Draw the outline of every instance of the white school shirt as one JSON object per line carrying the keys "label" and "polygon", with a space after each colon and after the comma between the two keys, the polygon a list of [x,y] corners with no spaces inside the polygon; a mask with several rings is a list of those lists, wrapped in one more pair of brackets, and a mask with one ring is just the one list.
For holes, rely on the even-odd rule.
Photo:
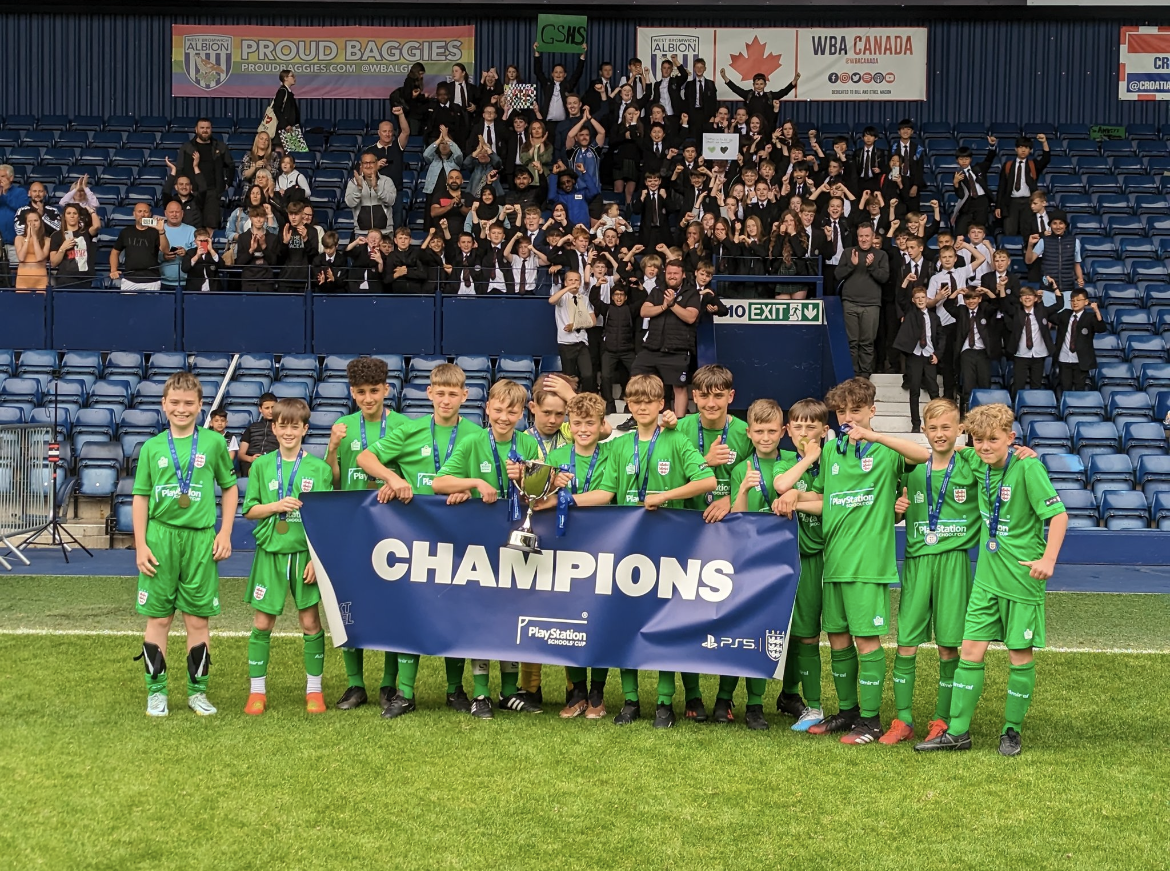
{"label": "white school shirt", "polygon": [[1029,350],[1026,343],[1026,334],[1022,329],[1015,356],[1029,358],[1040,358],[1047,357],[1048,353],[1041,334],[1041,330],[1034,306],[1030,311],[1022,308],[1022,313],[1027,319],[1027,324],[1033,337],[1033,348]]}
{"label": "white school shirt", "polygon": [[588,342],[588,336],[585,330],[564,331],[565,326],[571,323],[573,313],[572,302],[575,298],[577,306],[589,313],[593,312],[587,293],[583,289],[575,296],[570,293],[565,293],[557,302],[555,306],[555,319],[557,330],[557,344],[575,344]]}
{"label": "white school shirt", "polygon": [[[513,274],[515,288],[517,292],[533,292],[536,288],[539,268],[540,264],[534,251],[530,250],[528,258],[523,258],[517,254],[511,254],[511,267]],[[522,287],[520,275],[522,264],[525,269],[524,284]]]}
{"label": "white school shirt", "polygon": [[[965,296],[964,291],[971,277],[970,267],[956,265],[952,270],[941,269],[931,279],[927,287],[927,295],[929,299],[935,298],[943,287],[951,288],[950,278],[952,273],[959,293],[952,298],[957,299],[962,305]],[[940,318],[940,323],[945,326],[955,323],[955,320],[941,304],[935,308]]]}

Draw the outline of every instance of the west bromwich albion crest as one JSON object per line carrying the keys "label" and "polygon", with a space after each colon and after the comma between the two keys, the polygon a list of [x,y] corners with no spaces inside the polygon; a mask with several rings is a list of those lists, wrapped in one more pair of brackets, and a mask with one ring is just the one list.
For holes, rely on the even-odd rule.
{"label": "west bromwich albion crest", "polygon": [[765,652],[772,661],[778,662],[782,655],[786,633],[781,631],[767,630],[765,637]]}
{"label": "west bromwich albion crest", "polygon": [[183,45],[183,57],[184,69],[189,80],[202,90],[212,91],[224,84],[231,75],[233,60],[233,38],[229,36],[210,34],[185,35]]}
{"label": "west bromwich albion crest", "polygon": [[955,502],[959,504],[965,503],[967,495],[966,488],[955,488],[953,491],[953,497]]}

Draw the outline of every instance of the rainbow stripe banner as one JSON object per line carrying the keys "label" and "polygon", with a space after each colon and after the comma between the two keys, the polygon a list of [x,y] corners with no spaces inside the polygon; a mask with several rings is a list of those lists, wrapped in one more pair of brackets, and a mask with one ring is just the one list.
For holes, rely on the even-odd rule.
{"label": "rainbow stripe banner", "polygon": [[429,91],[448,77],[452,63],[461,62],[473,75],[475,30],[472,25],[445,27],[294,27],[174,25],[172,29],[172,96],[272,97],[279,86],[279,71],[290,68],[297,75],[296,96],[303,98],[358,98],[383,99],[402,84],[410,67],[417,61],[427,67],[426,84]]}

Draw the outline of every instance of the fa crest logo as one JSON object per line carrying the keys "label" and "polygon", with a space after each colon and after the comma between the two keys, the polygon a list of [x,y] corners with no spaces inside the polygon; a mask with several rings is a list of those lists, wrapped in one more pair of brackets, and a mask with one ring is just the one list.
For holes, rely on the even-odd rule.
{"label": "fa crest logo", "polygon": [[954,499],[956,503],[961,504],[965,503],[967,496],[966,488],[955,488],[953,492]]}
{"label": "fa crest logo", "polygon": [[138,590],[138,605],[145,605],[148,599],[149,592],[145,590]]}
{"label": "fa crest logo", "polygon": [[351,602],[342,602],[337,604],[344,625],[352,625],[353,621],[351,615]]}
{"label": "fa crest logo", "polygon": [[301,491],[304,493],[310,492],[313,488],[314,483],[314,479],[310,478],[303,478],[301,484]]}
{"label": "fa crest logo", "polygon": [[839,464],[834,463],[831,469],[831,474],[835,476],[839,473]]}
{"label": "fa crest logo", "polygon": [[490,463],[486,461],[480,463],[480,471],[484,473],[490,472],[492,467]]}
{"label": "fa crest logo", "polygon": [[669,460],[660,460],[657,465],[658,475],[665,476],[669,474],[671,466]]}
{"label": "fa crest logo", "polygon": [[784,644],[786,633],[781,631],[767,630],[765,637],[765,652],[772,661],[778,662],[783,652]]}
{"label": "fa crest logo", "polygon": [[206,456],[203,454],[196,454],[195,461],[195,468],[203,468],[206,463]]}
{"label": "fa crest logo", "polygon": [[264,599],[266,594],[266,587],[258,585],[254,589],[253,594],[254,600],[260,601]]}
{"label": "fa crest logo", "polygon": [[190,81],[202,90],[213,91],[227,81],[232,71],[233,53],[233,39],[229,36],[204,34],[184,36],[184,69]]}
{"label": "fa crest logo", "polygon": [[1005,503],[1010,501],[1012,490],[1010,486],[1004,486],[1000,488],[1000,497],[1001,501]]}
{"label": "fa crest logo", "polygon": [[862,457],[860,465],[862,471],[866,473],[870,472],[872,470],[874,462],[872,457]]}
{"label": "fa crest logo", "polygon": [[884,625],[884,618],[880,615],[876,615],[873,619],[873,623],[875,627],[879,627]]}
{"label": "fa crest logo", "polygon": [[730,466],[735,464],[737,456],[737,452],[733,450],[729,450],[729,458],[726,465]]}

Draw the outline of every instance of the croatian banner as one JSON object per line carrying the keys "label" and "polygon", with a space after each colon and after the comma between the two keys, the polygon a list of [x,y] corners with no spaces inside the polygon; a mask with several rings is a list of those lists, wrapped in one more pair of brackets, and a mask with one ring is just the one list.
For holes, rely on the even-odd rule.
{"label": "croatian banner", "polygon": [[297,76],[296,96],[306,98],[358,98],[385,99],[392,90],[400,86],[413,63],[422,62],[427,68],[426,84],[429,90],[448,77],[452,63],[462,62],[471,74],[474,69],[474,27],[298,27],[176,25],[172,27],[172,96],[273,97],[280,84],[279,71],[290,68]]}
{"label": "croatian banner", "polygon": [[925,101],[927,84],[927,28],[876,27],[872,28],[754,28],[682,29],[638,28],[638,55],[652,64],[656,79],[661,61],[676,52],[689,72],[695,56],[704,58],[708,65],[707,76],[717,82],[719,100],[735,100],[740,98],[722,81],[719,70],[725,70],[730,82],[750,90],[753,76],[760,73],[768,77],[767,90],[776,91],[788,86],[798,71],[802,75],[795,89],[784,100],[849,101],[890,100]]}
{"label": "croatian banner", "polygon": [[409,503],[378,504],[374,491],[312,494],[301,508],[334,645],[431,655],[583,666],[642,668],[771,678],[781,676],[799,568],[796,523],[770,514],[730,514],[721,523],[706,524],[698,512],[675,510],[646,511],[612,507],[572,509],[564,537],[555,537],[556,511],[537,512],[533,524],[544,553],[530,555],[504,546],[513,527],[502,501],[489,506],[478,500],[448,507],[445,497],[417,496]]}
{"label": "croatian banner", "polygon": [[1119,99],[1148,101],[1159,100],[1170,100],[1170,27],[1143,26],[1139,27],[1122,27],[1120,31],[1119,75]]}

